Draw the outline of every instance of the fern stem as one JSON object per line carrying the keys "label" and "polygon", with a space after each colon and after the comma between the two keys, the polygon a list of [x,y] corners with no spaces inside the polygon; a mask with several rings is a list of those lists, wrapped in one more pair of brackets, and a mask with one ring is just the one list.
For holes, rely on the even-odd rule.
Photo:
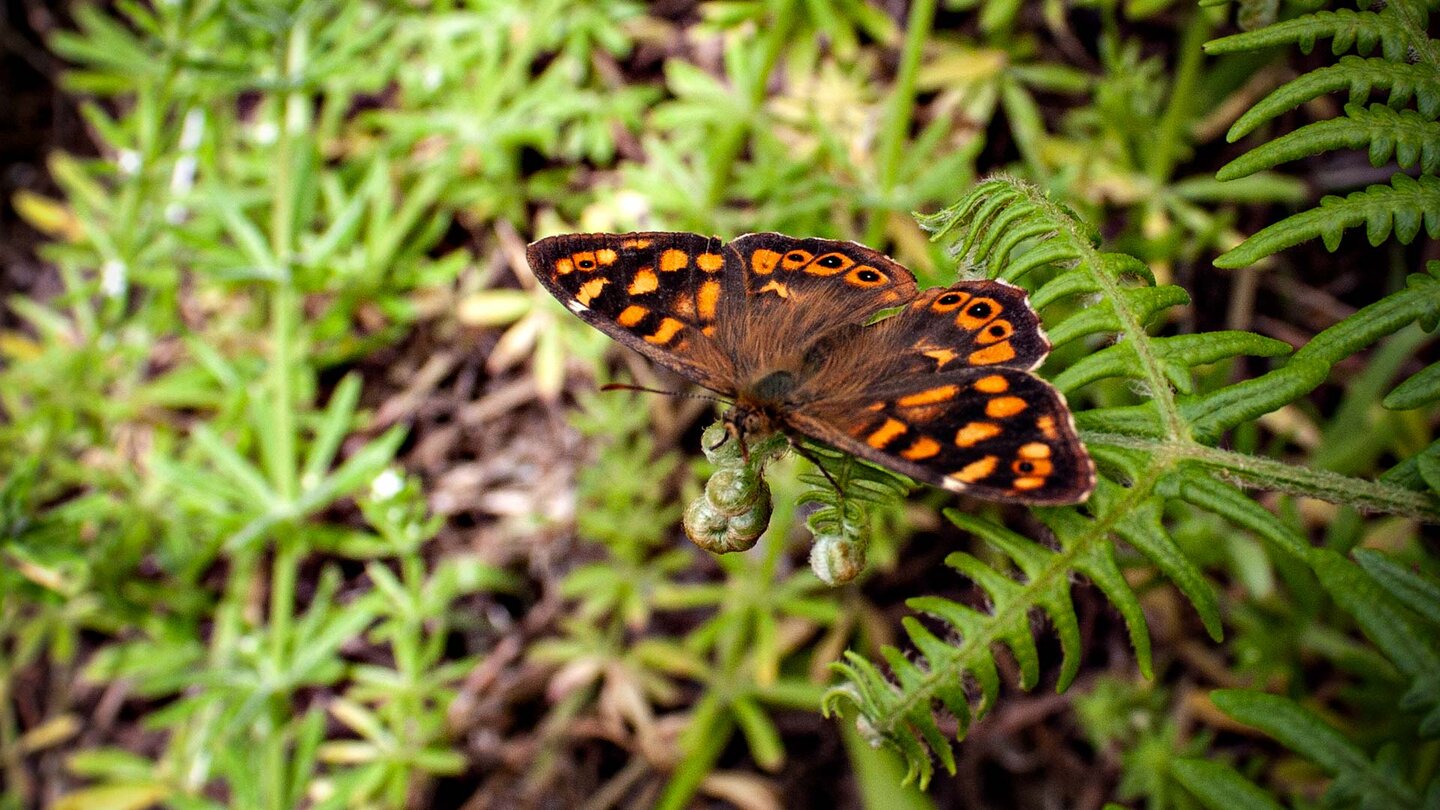
{"label": "fern stem", "polygon": [[1177,461],[1190,460],[1220,472],[1234,483],[1253,489],[1267,489],[1353,507],[1361,511],[1394,514],[1440,524],[1440,506],[1432,496],[1379,481],[1367,480],[1325,470],[1302,467],[1277,460],[1243,454],[1184,441],[1161,440],[1129,435],[1081,431],[1086,444],[1117,446],[1155,454],[1157,458],[1168,457]]}
{"label": "fern stem", "polygon": [[1188,427],[1180,412],[1161,362],[1156,356],[1148,333],[1136,313],[1126,306],[1121,282],[1105,271],[1102,257],[1070,213],[1060,208],[1034,186],[1014,179],[998,178],[1007,185],[1022,192],[1031,204],[1043,210],[1048,217],[1061,225],[1080,256],[1080,266],[1090,275],[1106,300],[1113,302],[1114,311],[1121,327],[1122,338],[1130,341],[1153,397],[1160,411],[1166,434],[1169,438],[1189,440],[1190,436]]}
{"label": "fern stem", "polygon": [[[907,684],[895,702],[880,707],[883,711],[866,717],[875,729],[888,739],[906,733],[898,728],[920,703],[930,703],[939,692],[941,683],[958,682],[964,675],[973,656],[990,656],[993,645],[1002,643],[1006,632],[1041,603],[1041,597],[1054,588],[1060,579],[1067,580],[1075,570],[1075,561],[1089,553],[1095,544],[1110,542],[1110,535],[1124,518],[1142,505],[1174,460],[1166,452],[1157,452],[1149,466],[1108,510],[1089,524],[1087,531],[1065,544],[1047,560],[1047,565],[1024,583],[1011,599],[989,616],[985,624],[985,632],[967,636],[959,646],[947,648],[954,652],[940,661],[930,659],[929,671],[917,683]],[[963,727],[956,736],[964,737]]]}

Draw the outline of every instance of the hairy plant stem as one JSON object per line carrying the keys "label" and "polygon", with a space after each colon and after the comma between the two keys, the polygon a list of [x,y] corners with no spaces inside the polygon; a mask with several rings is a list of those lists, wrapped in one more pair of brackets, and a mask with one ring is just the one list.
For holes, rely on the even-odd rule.
{"label": "hairy plant stem", "polygon": [[1159,409],[1166,434],[1171,439],[1190,441],[1190,430],[1181,414],[1168,379],[1159,360],[1154,353],[1149,334],[1134,312],[1125,304],[1120,282],[1104,270],[1100,254],[1090,243],[1089,239],[1079,231],[1073,216],[1059,207],[1035,187],[1027,183],[1009,180],[1005,184],[1022,193],[1031,204],[1043,210],[1052,222],[1064,223],[1065,235],[1081,254],[1080,265],[1098,285],[1105,300],[1110,301],[1121,327],[1122,339],[1128,341],[1133,347],[1154,401]]}
{"label": "hairy plant stem", "polygon": [[1195,461],[1246,487],[1278,491],[1352,507],[1365,512],[1383,512],[1440,523],[1440,505],[1429,495],[1382,482],[1358,478],[1329,471],[1297,466],[1281,461],[1209,447],[1192,441],[1161,440],[1131,435],[1081,431],[1086,444],[1108,445],[1138,450],[1177,461]]}

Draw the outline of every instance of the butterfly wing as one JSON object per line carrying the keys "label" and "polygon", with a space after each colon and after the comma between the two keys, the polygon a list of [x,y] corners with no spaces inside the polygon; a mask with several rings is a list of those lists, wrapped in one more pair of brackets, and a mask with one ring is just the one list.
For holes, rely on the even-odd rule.
{"label": "butterfly wing", "polygon": [[1094,465],[1077,435],[1064,396],[1028,370],[1042,362],[1049,346],[1022,289],[998,282],[970,281],[926,291],[900,313],[860,330],[860,334],[837,346],[799,393],[788,417],[791,427],[848,452],[935,485],[989,499],[1035,504],[1065,504],[1083,501],[1094,487]]}
{"label": "butterfly wing", "polygon": [[747,307],[756,313],[808,311],[824,312],[832,324],[844,323],[859,324],[880,310],[905,304],[915,297],[916,282],[909,270],[877,251],[853,242],[814,238],[800,239],[775,233],[752,233],[740,237],[729,243],[743,270]]}
{"label": "butterfly wing", "polygon": [[1025,291],[1018,286],[995,280],[960,281],[948,287],[925,290],[905,311],[890,319],[883,328],[891,341],[901,344],[912,361],[906,365],[917,371],[945,371],[968,366],[1004,366],[1028,370],[1039,366],[1049,352],[1050,345],[1041,327],[1039,317],[1029,305]]}
{"label": "butterfly wing", "polygon": [[961,369],[942,373],[908,374],[886,382],[874,391],[870,401],[856,407],[802,407],[789,417],[792,427],[840,449],[931,484],[988,499],[1043,505],[1074,504],[1087,498],[1094,485],[1094,466],[1079,439],[1063,396],[1049,384],[1023,370],[1001,367],[990,369]]}
{"label": "butterfly wing", "polygon": [[742,295],[740,268],[718,238],[686,233],[649,232],[622,234],[569,234],[544,238],[527,247],[528,264],[541,284],[580,318],[620,342],[701,385],[722,393],[733,394],[733,363],[713,338],[718,311],[725,297]]}

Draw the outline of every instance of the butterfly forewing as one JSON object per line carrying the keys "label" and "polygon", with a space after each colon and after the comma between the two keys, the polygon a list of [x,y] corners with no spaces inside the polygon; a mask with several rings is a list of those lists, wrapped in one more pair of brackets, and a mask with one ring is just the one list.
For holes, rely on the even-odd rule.
{"label": "butterfly forewing", "polygon": [[714,337],[718,314],[726,297],[740,295],[740,272],[720,239],[685,233],[655,232],[622,234],[569,234],[542,239],[528,246],[527,259],[538,281],[579,317],[624,344],[697,383],[723,393],[733,393],[733,372],[727,355],[718,348]]}
{"label": "butterfly forewing", "polygon": [[832,323],[861,323],[880,310],[909,302],[916,293],[915,277],[906,268],[878,252],[853,242],[813,238],[799,239],[775,233],[752,233],[739,237],[730,243],[744,271],[747,307],[777,312],[822,311],[828,315]]}

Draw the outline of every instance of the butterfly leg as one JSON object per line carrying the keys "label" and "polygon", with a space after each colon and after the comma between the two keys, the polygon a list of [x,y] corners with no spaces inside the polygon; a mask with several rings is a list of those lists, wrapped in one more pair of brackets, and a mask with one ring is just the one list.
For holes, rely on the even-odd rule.
{"label": "butterfly leg", "polygon": [[815,456],[808,451],[793,437],[786,433],[786,438],[791,448],[800,456],[814,465],[823,475],[839,495],[844,496],[839,485],[828,471],[819,461]]}

